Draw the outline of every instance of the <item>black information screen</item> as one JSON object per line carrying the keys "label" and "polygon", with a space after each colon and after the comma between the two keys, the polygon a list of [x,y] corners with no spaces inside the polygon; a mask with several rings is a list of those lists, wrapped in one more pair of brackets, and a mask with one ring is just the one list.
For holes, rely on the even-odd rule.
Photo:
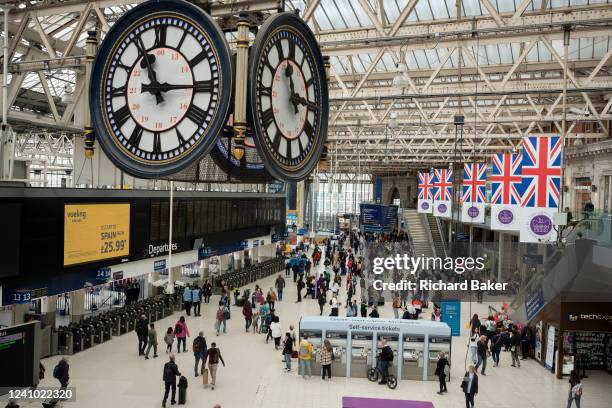
{"label": "black information screen", "polygon": [[0,386],[5,387],[29,387],[33,385],[34,372],[34,353],[35,331],[36,323],[31,323],[12,327],[0,329],[0,359],[3,368],[0,371]]}

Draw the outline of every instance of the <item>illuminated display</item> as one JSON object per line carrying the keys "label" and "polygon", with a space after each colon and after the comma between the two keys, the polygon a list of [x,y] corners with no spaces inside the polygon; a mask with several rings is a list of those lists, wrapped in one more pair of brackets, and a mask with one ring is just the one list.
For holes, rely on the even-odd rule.
{"label": "illuminated display", "polygon": [[65,205],[64,214],[64,266],[90,262],[129,255],[130,221],[130,204],[71,204]]}

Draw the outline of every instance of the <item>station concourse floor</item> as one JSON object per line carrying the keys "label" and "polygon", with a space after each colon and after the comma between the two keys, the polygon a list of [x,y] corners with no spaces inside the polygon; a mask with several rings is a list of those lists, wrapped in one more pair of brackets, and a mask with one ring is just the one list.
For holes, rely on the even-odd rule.
{"label": "station concourse floor", "polygon": [[[323,381],[317,376],[304,380],[297,373],[297,361],[293,360],[292,373],[285,373],[280,351],[274,350],[273,341],[265,345],[265,334],[245,333],[241,308],[232,307],[232,316],[228,323],[228,333],[216,337],[213,329],[214,313],[219,296],[214,296],[209,305],[202,305],[201,317],[185,317],[192,336],[203,330],[208,344],[216,342],[226,362],[226,367],[218,366],[216,390],[203,387],[201,377],[194,378],[194,359],[191,350],[192,337],[187,340],[187,353],[175,354],[179,369],[189,380],[186,407],[211,408],[218,402],[224,408],[338,408],[342,406],[342,397],[346,396],[431,401],[436,408],[465,408],[465,397],[459,387],[464,368],[467,346],[467,334],[452,339],[451,380],[448,384],[448,394],[437,395],[438,381],[400,381],[397,389],[393,390],[361,378],[334,378],[330,381]],[[70,371],[70,386],[76,387],[76,402],[63,402],[64,407],[104,408],[111,407],[161,407],[163,393],[162,370],[167,359],[163,335],[168,327],[173,327],[180,314],[176,313],[155,323],[158,336],[158,358],[147,359],[137,356],[137,335],[132,332],[69,357]],[[500,367],[492,367],[492,359],[488,361],[487,376],[480,376],[476,407],[515,408],[519,407],[548,408],[567,406],[568,379],[558,380],[534,360],[523,361],[520,368],[512,368],[509,353],[502,352]],[[283,301],[277,302],[276,307],[284,333],[292,323],[297,328],[300,315],[319,315],[317,300],[308,299],[296,304],[297,295],[292,278],[288,278]],[[612,376],[603,372],[590,371],[588,379],[583,380],[584,388],[581,406],[589,408],[610,408],[612,399]],[[52,378],[52,371],[60,355],[42,360],[48,373],[41,386],[57,386],[57,381]],[[265,293],[278,275],[274,275],[257,282]],[[486,315],[487,305],[473,303],[471,312]],[[469,303],[463,303],[462,308],[462,321],[467,322],[470,316]],[[380,308],[381,317],[393,317],[390,305]],[[19,404],[23,406],[40,406],[40,403]],[[345,315],[346,309],[340,308],[340,316]],[[464,324],[462,331],[468,332]],[[329,305],[325,310],[329,314]]]}

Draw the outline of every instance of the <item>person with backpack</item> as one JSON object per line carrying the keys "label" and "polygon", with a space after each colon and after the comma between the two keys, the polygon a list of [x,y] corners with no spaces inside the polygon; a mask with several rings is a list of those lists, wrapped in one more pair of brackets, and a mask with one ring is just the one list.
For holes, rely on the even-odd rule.
{"label": "person with backpack", "polygon": [[145,315],[141,315],[136,324],[135,331],[137,335],[138,339],[138,346],[139,356],[145,356],[145,349],[147,345],[148,337],[148,323]]}
{"label": "person with backpack", "polygon": [[580,402],[582,394],[583,388],[580,378],[576,370],[572,370],[570,374],[569,385],[570,383],[568,397],[567,408],[571,408],[573,400],[576,402],[576,407],[580,408]]}
{"label": "person with backpack", "polygon": [[178,368],[175,362],[175,357],[172,353],[169,356],[169,361],[164,365],[163,372],[163,379],[165,387],[164,395],[162,405],[164,407],[166,407],[166,403],[170,389],[172,390],[171,399],[171,403],[172,405],[176,404],[176,384],[177,386],[176,377],[181,375]]}
{"label": "person with backpack", "polygon": [[387,343],[387,339],[383,338],[381,342],[380,360],[381,364],[380,369],[381,367],[382,376],[381,380],[378,384],[387,384],[387,380],[389,373],[389,368],[392,364],[394,359],[394,354],[392,349]]}
{"label": "person with backpack", "polygon": [[312,360],[313,346],[308,340],[307,334],[304,334],[299,346],[299,356],[298,354],[299,362],[299,368],[303,379],[305,379],[308,373],[308,378],[312,378]]}
{"label": "person with backpack", "polygon": [[149,359],[149,353],[151,349],[152,347],[154,352],[153,358],[157,358],[157,349],[158,343],[157,338],[157,334],[153,323],[151,323],[148,332],[148,346],[146,350],[145,357],[145,359]]}
{"label": "person with backpack", "polygon": [[189,316],[191,315],[192,299],[192,291],[189,285],[186,285],[184,289],[183,294],[184,307],[187,315]]}
{"label": "person with backpack", "polygon": [[277,296],[273,289],[274,288],[270,288],[268,294],[267,292],[266,301],[269,306],[271,311],[274,311],[275,305],[276,299],[277,301]]}
{"label": "person with backpack", "polygon": [[357,317],[358,313],[358,311],[357,300],[353,300],[352,304],[350,304],[347,310],[347,317]]}
{"label": "person with backpack", "polygon": [[192,301],[194,316],[201,316],[200,312],[201,300],[201,289],[196,285],[195,284],[192,290]]}
{"label": "person with backpack", "polygon": [[65,357],[63,357],[54,368],[53,373],[53,377],[57,379],[60,383],[61,387],[64,388],[68,387],[69,381],[69,368],[68,359]]}
{"label": "person with backpack", "polygon": [[219,361],[223,364],[225,368],[225,363],[223,359],[219,348],[216,347],[216,343],[212,342],[207,354],[208,366],[211,378],[211,386],[213,391],[216,383],[216,374]]}
{"label": "person with backpack", "polygon": [[200,372],[202,375],[204,371],[205,362],[207,351],[207,344],[204,335],[203,331],[200,331],[198,335],[194,340],[192,345],[192,349],[194,354],[195,362],[194,370],[195,374],[195,377],[198,377],[198,368],[200,360],[202,361]]}
{"label": "person with backpack", "polygon": [[177,352],[180,353],[180,348],[181,342],[183,345],[183,352],[186,352],[186,338],[190,336],[189,330],[186,323],[184,316],[181,316],[176,324],[175,323],[174,333],[177,339]]}
{"label": "person with backpack", "polygon": [[[444,352],[438,352],[438,360],[436,366],[435,375],[438,376],[440,388],[439,395],[441,395],[445,392],[447,392],[446,379],[450,371],[450,365],[448,361]],[[448,369],[446,368],[448,365]]]}

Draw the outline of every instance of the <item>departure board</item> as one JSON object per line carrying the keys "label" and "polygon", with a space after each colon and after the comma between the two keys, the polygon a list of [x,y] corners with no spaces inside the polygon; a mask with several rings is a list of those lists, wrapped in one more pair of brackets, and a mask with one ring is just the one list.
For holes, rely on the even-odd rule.
{"label": "departure board", "polygon": [[129,255],[130,231],[130,204],[66,204],[64,211],[64,266],[79,264]]}

